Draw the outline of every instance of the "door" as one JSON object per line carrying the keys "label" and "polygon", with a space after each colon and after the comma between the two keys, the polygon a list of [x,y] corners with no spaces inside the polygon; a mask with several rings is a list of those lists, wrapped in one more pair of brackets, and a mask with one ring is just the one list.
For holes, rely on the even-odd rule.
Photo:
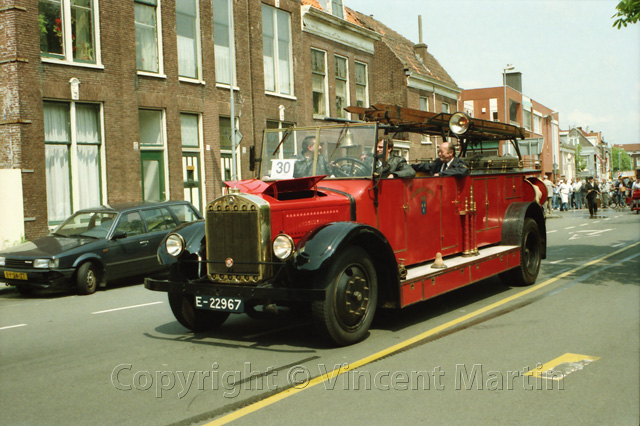
{"label": "door", "polygon": [[191,153],[185,152],[183,155],[183,174],[184,196],[184,200],[190,202],[201,211],[203,211],[201,191],[200,160],[198,153]]}
{"label": "door", "polygon": [[104,256],[107,275],[107,279],[126,277],[138,275],[148,272],[152,267],[156,255],[155,250],[150,246],[150,242],[144,226],[142,217],[138,211],[123,213],[118,220],[114,234],[121,233],[126,236],[116,239],[112,239],[108,242],[107,249]]}
{"label": "door", "polygon": [[141,158],[143,201],[165,201],[165,187],[164,166],[163,151],[141,151]]}

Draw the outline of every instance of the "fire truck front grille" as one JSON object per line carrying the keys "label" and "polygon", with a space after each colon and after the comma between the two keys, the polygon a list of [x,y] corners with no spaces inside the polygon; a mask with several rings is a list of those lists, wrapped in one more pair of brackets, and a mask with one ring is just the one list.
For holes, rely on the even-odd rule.
{"label": "fire truck front grille", "polygon": [[270,267],[265,266],[265,262],[270,255],[270,248],[269,207],[263,200],[241,194],[230,194],[215,200],[207,206],[206,221],[207,244],[208,272],[210,280],[223,283],[242,284],[255,284],[262,281],[270,276]]}

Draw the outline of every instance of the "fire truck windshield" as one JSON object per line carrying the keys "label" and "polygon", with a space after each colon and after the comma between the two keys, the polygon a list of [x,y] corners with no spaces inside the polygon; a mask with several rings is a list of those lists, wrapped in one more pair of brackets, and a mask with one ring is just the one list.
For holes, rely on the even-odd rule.
{"label": "fire truck windshield", "polygon": [[356,178],[372,177],[377,131],[376,123],[346,125],[266,130],[264,135],[260,176],[265,180],[293,179],[301,177],[327,175],[327,178]]}

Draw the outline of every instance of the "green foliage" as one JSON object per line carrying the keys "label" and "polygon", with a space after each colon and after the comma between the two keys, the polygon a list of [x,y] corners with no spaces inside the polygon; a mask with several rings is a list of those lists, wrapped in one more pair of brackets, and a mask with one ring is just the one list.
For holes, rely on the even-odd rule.
{"label": "green foliage", "polygon": [[620,148],[612,147],[611,154],[612,163],[612,167],[614,172],[621,171],[626,171],[631,170],[631,158],[629,154],[624,150]]}
{"label": "green foliage", "polygon": [[614,18],[619,18],[614,21],[613,27],[617,27],[619,30],[622,26],[627,27],[627,24],[633,24],[637,22],[640,18],[640,0],[621,0],[616,7],[617,13],[611,17]]}
{"label": "green foliage", "polygon": [[583,171],[587,166],[587,162],[581,155],[582,148],[583,147],[578,144],[576,147],[575,159],[575,163],[576,171],[577,172]]}

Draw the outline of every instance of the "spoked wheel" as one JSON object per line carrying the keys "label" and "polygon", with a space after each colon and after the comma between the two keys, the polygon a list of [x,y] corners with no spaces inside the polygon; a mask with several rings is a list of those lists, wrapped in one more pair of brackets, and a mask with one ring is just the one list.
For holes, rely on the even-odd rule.
{"label": "spoked wheel", "polygon": [[203,310],[195,308],[195,297],[192,295],[186,295],[175,293],[168,293],[169,305],[177,321],[186,328],[195,332],[211,330],[218,328],[229,316],[229,312],[223,312]]}
{"label": "spoked wheel", "polygon": [[508,285],[515,286],[528,286],[535,282],[539,272],[541,260],[541,239],[537,223],[532,218],[526,218],[523,225],[521,239],[520,266],[500,274],[501,279]]}
{"label": "spoked wheel", "polygon": [[372,322],[376,310],[378,286],[376,273],[373,263],[367,253],[361,247],[350,247],[337,257],[327,276],[327,296],[325,300],[320,302],[314,302],[312,306],[312,314],[314,323],[319,332],[336,344],[343,346],[355,343],[361,340],[365,337]]}

